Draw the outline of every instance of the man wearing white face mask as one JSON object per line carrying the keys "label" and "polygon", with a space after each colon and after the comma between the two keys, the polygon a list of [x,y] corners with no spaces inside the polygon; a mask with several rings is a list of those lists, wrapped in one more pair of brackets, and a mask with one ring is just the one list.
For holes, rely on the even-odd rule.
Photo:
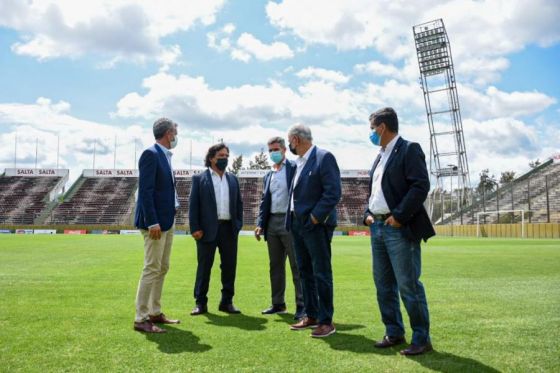
{"label": "man wearing white face mask", "polygon": [[285,269],[286,257],[289,259],[295,291],[296,311],[293,318],[298,320],[304,316],[304,307],[301,283],[292,245],[292,237],[285,227],[286,213],[289,201],[289,187],[295,174],[296,164],[285,158],[286,147],[284,139],[280,137],[273,137],[268,142],[268,148],[271,159],[274,163],[270,172],[266,174],[263,181],[264,186],[255,233],[256,239],[260,241],[262,235],[267,243],[269,258],[271,293],[272,302],[270,307],[262,312],[262,314],[281,314],[286,313],[286,306],[284,297],[286,284],[286,273]]}
{"label": "man wearing white face mask", "polygon": [[169,267],[171,249],[175,224],[175,213],[179,206],[171,161],[172,154],[170,150],[177,145],[178,137],[177,124],[167,118],[160,118],[153,124],[153,131],[156,143],[144,151],[139,160],[139,175],[138,198],[135,215],[135,226],[140,229],[144,239],[144,266],[138,287],[136,302],[136,315],[134,325],[135,330],[148,333],[163,333],[167,331],[154,324],[176,324],[181,321],[168,319],[161,311],[161,306],[160,302],[164,279]]}

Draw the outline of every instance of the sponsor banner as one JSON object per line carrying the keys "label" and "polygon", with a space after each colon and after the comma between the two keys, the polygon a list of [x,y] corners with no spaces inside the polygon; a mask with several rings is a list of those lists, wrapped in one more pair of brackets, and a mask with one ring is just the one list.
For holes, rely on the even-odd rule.
{"label": "sponsor banner", "polygon": [[85,177],[103,178],[104,177],[138,177],[138,170],[134,169],[85,169],[82,175]]}
{"label": "sponsor banner", "polygon": [[105,234],[104,232],[107,232],[104,230],[92,230],[88,233],[96,235]]}
{"label": "sponsor banner", "polygon": [[119,230],[105,230],[104,229],[103,234],[110,235],[116,235],[120,233]]}
{"label": "sponsor banner", "polygon": [[553,161],[553,163],[560,163],[560,153],[558,153],[556,154],[551,157]]}
{"label": "sponsor banner", "polygon": [[185,230],[175,230],[174,235],[187,235],[187,231]]}
{"label": "sponsor banner", "polygon": [[56,230],[54,229],[35,229],[33,233],[36,234],[56,234]]}
{"label": "sponsor banner", "polygon": [[87,232],[86,230],[72,229],[65,229],[64,232],[64,234],[75,235],[83,235],[87,234]]}
{"label": "sponsor banner", "polygon": [[342,170],[340,172],[341,174],[341,178],[369,178],[369,170]]}
{"label": "sponsor banner", "polygon": [[12,232],[11,230],[5,229],[0,229],[0,234],[11,234]]}
{"label": "sponsor banner", "polygon": [[240,170],[238,176],[240,178],[262,178],[267,174],[269,170]]}
{"label": "sponsor banner", "polygon": [[246,230],[241,230],[239,233],[240,236],[250,236],[254,235],[254,231]]}
{"label": "sponsor banner", "polygon": [[205,169],[182,169],[178,170],[174,170],[173,172],[175,177],[178,178],[191,178],[194,174],[199,174],[205,171]]}
{"label": "sponsor banner", "polygon": [[33,230],[31,229],[16,229],[15,233],[18,234],[33,234]]}
{"label": "sponsor banner", "polygon": [[343,232],[341,231],[334,231],[333,234],[333,236],[343,236]]}
{"label": "sponsor banner", "polygon": [[6,168],[5,171],[6,176],[12,176],[35,177],[63,177],[69,174],[69,169],[59,169],[37,168]]}
{"label": "sponsor banner", "polygon": [[352,231],[352,230],[348,232],[349,237],[350,236],[370,236],[370,231]]}
{"label": "sponsor banner", "polygon": [[140,230],[120,230],[120,234],[123,235],[138,235],[140,234]]}

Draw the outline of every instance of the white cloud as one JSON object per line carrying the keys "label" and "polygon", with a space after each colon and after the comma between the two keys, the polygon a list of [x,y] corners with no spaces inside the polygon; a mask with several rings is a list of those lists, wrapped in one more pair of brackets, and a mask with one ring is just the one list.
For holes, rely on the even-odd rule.
{"label": "white cloud", "polygon": [[105,68],[124,60],[142,61],[154,59],[166,66],[176,61],[180,53],[177,46],[165,47],[161,42],[162,38],[177,32],[186,30],[198,23],[206,25],[214,22],[216,12],[223,6],[223,0],[197,1],[167,1],[163,7],[159,1],[151,0],[103,0],[80,2],[69,0],[47,0],[33,2],[5,1],[0,4],[0,25],[21,32],[22,40],[12,45],[12,50],[18,54],[30,56],[40,60],[65,57],[75,58],[89,54],[94,54],[106,59]]}
{"label": "white cloud", "polygon": [[339,71],[329,70],[321,68],[312,67],[308,67],[303,69],[296,73],[299,78],[320,80],[320,81],[336,83],[337,84],[346,84],[350,79],[350,77],[345,75]]}
{"label": "white cloud", "polygon": [[238,39],[236,44],[242,51],[253,56],[255,58],[262,61],[268,61],[274,59],[289,59],[293,57],[294,53],[286,43],[280,42],[274,42],[270,44],[265,44],[251,34],[247,33],[242,33]]}

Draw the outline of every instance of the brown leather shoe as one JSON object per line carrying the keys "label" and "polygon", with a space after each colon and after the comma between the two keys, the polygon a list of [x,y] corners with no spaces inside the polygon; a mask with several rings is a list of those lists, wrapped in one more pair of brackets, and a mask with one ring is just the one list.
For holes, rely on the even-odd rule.
{"label": "brown leather shoe", "polygon": [[166,316],[162,313],[156,316],[149,316],[149,318],[152,323],[161,324],[179,324],[181,320],[167,319]]}
{"label": "brown leather shoe", "polygon": [[241,312],[240,310],[236,308],[233,304],[220,304],[219,307],[219,311],[225,312],[231,314],[240,314]]}
{"label": "brown leather shoe", "polygon": [[319,324],[319,326],[312,331],[311,337],[316,338],[322,338],[327,337],[335,333],[336,329],[333,323],[329,324]]}
{"label": "brown leather shoe", "polygon": [[407,348],[401,351],[400,352],[401,355],[410,356],[420,355],[434,350],[431,344],[432,343],[428,343],[424,345],[418,345],[412,344]]}
{"label": "brown leather shoe", "polygon": [[197,304],[193,309],[190,314],[192,316],[194,316],[204,314],[208,312],[207,305]]}
{"label": "brown leather shoe", "polygon": [[146,321],[138,322],[134,322],[134,330],[147,333],[166,333],[167,331],[155,325],[151,322],[147,320]]}
{"label": "brown leather shoe", "polygon": [[377,348],[387,348],[406,343],[406,340],[404,336],[394,337],[385,335],[382,340],[375,343],[374,346]]}
{"label": "brown leather shoe", "polygon": [[308,317],[303,317],[300,321],[296,323],[291,325],[290,328],[292,330],[301,330],[309,328],[314,328],[318,327],[318,324],[316,319]]}

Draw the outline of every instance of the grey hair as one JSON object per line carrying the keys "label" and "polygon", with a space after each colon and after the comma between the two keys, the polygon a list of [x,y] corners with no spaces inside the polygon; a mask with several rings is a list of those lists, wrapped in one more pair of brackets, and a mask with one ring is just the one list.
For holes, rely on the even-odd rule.
{"label": "grey hair", "polygon": [[174,129],[177,125],[176,123],[171,120],[167,118],[161,118],[157,120],[156,120],[153,125],[153,132],[155,139],[161,139],[169,129]]}
{"label": "grey hair", "polygon": [[277,136],[270,138],[267,143],[267,145],[271,145],[275,143],[278,143],[284,150],[286,147],[284,138]]}
{"label": "grey hair", "polygon": [[310,128],[309,127],[302,124],[296,124],[291,127],[288,131],[288,137],[292,136],[296,136],[300,138],[300,139],[304,139],[310,141],[310,142],[313,140]]}

